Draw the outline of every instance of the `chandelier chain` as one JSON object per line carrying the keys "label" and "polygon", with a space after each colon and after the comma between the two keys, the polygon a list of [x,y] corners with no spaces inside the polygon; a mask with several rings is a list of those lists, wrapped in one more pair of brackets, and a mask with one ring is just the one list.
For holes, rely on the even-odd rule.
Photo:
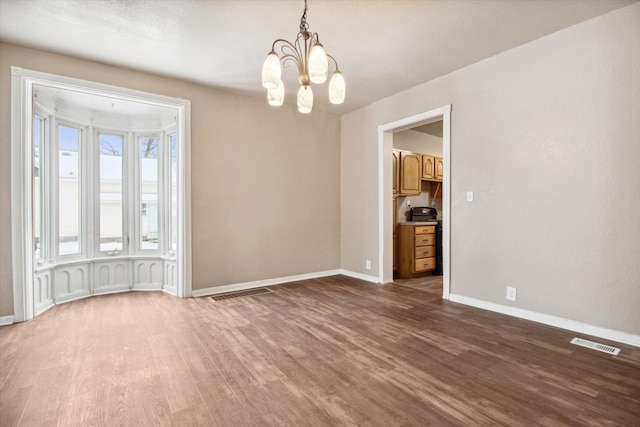
{"label": "chandelier chain", "polygon": [[300,27],[300,32],[303,33],[307,33],[308,31],[309,26],[306,20],[307,18],[307,9],[308,11],[307,4],[307,0],[305,0],[305,5],[302,17],[301,16]]}

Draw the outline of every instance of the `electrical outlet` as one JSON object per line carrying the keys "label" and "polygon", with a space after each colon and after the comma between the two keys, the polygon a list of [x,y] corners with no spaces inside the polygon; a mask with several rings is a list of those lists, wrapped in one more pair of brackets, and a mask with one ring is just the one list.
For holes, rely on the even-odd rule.
{"label": "electrical outlet", "polygon": [[365,265],[366,269],[369,270],[371,269],[371,262],[370,260],[366,260]]}
{"label": "electrical outlet", "polygon": [[512,301],[516,301],[517,291],[515,287],[507,287],[506,294],[506,299]]}

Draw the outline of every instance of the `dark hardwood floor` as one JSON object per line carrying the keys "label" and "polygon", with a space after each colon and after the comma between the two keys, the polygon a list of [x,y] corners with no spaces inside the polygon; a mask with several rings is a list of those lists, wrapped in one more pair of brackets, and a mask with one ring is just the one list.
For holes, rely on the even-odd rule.
{"label": "dark hardwood floor", "polygon": [[342,276],[334,276],[272,287],[273,292],[221,301],[204,298],[179,299],[153,291],[101,296],[59,305],[32,321],[0,328],[0,426],[159,425],[259,426],[264,425],[316,426],[333,425],[407,426],[486,425],[522,426],[541,425],[640,425],[640,348],[603,341],[623,349],[617,357],[568,344],[574,333],[441,300],[436,282],[416,281],[379,286]]}
{"label": "dark hardwood floor", "polygon": [[443,276],[439,275],[440,276],[426,276],[417,278],[407,279],[394,279],[394,284],[402,285],[410,287],[414,289],[421,290],[432,294],[437,297],[441,297],[443,292]]}

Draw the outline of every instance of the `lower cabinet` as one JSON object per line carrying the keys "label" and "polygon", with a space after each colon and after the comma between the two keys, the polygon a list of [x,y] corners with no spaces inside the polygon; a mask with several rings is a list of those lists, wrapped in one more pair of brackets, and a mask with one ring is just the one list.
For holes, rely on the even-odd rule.
{"label": "lower cabinet", "polygon": [[403,223],[398,225],[398,250],[397,273],[397,278],[408,278],[417,277],[431,271],[435,270],[436,266],[436,252],[435,225],[421,225],[407,224]]}

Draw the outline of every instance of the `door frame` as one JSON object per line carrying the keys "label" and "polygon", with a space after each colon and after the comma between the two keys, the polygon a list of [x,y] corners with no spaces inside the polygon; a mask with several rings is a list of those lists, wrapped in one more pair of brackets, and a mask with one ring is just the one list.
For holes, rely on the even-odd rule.
{"label": "door frame", "polygon": [[31,200],[32,186],[31,176],[33,95],[35,85],[39,85],[160,106],[175,109],[178,126],[179,144],[178,158],[179,192],[178,196],[179,238],[176,259],[178,274],[177,297],[190,297],[192,290],[191,223],[190,201],[191,193],[190,159],[191,155],[191,105],[189,100],[161,95],[79,79],[25,69],[11,66],[11,209],[12,237],[12,264],[14,311],[14,322],[31,320],[35,316],[34,301],[34,256],[31,244],[34,234],[32,218],[33,205]]}
{"label": "door frame", "polygon": [[378,248],[379,246],[378,263],[379,268],[378,277],[379,283],[388,283],[393,281],[393,232],[392,228],[393,216],[392,161],[393,133],[441,120],[443,121],[443,160],[444,172],[442,188],[443,202],[443,211],[442,215],[443,227],[442,234],[443,256],[443,299],[449,299],[450,291],[450,242],[451,208],[450,199],[451,177],[450,169],[451,161],[450,140],[451,104],[442,107],[378,126],[378,211],[379,225]]}

